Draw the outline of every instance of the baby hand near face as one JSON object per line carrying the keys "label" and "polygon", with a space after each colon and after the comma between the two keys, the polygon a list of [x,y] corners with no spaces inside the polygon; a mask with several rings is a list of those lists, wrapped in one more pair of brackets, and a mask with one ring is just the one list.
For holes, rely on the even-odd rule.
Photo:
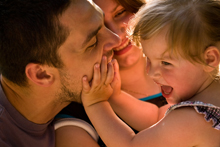
{"label": "baby hand near face", "polygon": [[116,59],[113,59],[112,62],[114,70],[114,78],[111,84],[111,86],[113,89],[113,95],[112,93],[111,98],[113,97],[117,98],[121,93],[121,79],[119,71],[119,67],[118,63]]}
{"label": "baby hand near face", "polygon": [[97,63],[95,64],[94,69],[93,79],[91,84],[90,85],[87,76],[84,76],[82,81],[83,85],[82,96],[82,101],[84,106],[90,106],[97,103],[104,101],[108,101],[109,97],[111,96],[113,92],[113,88],[111,86],[111,82],[112,84],[115,82],[113,82],[115,78],[114,77],[114,69],[113,65],[115,61],[113,61],[109,63],[107,63],[107,58],[104,56],[102,60],[101,65]]}

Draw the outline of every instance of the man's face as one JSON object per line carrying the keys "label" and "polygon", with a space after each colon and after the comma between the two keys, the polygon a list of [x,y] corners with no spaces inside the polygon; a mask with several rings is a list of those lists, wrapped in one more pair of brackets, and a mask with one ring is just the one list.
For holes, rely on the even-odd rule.
{"label": "man's face", "polygon": [[107,56],[108,61],[111,61],[113,56],[113,51],[111,50],[120,44],[119,38],[105,27],[103,21],[103,12],[97,7],[91,3],[86,0],[77,0],[74,2],[72,2],[66,11],[65,10],[60,18],[61,24],[69,30],[69,35],[63,45],[59,48],[58,53],[64,65],[65,66],[58,70],[59,84],[58,98],[64,101],[74,101],[81,102],[80,96],[82,88],[82,76],[87,75],[89,80],[92,80],[94,64],[96,63],[100,63],[103,55]]}

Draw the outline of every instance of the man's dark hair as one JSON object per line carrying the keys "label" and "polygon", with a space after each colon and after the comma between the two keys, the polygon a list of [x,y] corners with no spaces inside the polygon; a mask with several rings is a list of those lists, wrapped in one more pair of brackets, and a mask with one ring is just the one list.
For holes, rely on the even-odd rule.
{"label": "man's dark hair", "polygon": [[14,83],[21,86],[25,86],[27,83],[25,72],[25,68],[28,63],[38,63],[43,65],[46,64],[50,66],[58,67],[62,66],[57,50],[66,39],[68,35],[68,31],[59,23],[59,17],[67,8],[70,4],[70,0],[0,0],[0,70],[3,76]]}

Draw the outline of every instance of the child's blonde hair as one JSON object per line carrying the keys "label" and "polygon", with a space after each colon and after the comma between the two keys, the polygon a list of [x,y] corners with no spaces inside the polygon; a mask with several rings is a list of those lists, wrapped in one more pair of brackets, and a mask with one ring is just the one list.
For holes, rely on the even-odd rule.
{"label": "child's blonde hair", "polygon": [[[130,25],[129,33],[134,41],[139,45],[141,39],[146,40],[150,38],[154,35],[161,31],[164,27],[168,26],[167,39],[168,47],[167,51],[172,53],[181,55],[184,58],[190,61],[199,63],[206,64],[204,60],[203,54],[207,47],[211,46],[215,46],[219,48],[220,34],[220,0],[148,0],[146,5],[141,8],[140,10],[130,22],[129,27]],[[218,70],[217,68],[215,74]]]}

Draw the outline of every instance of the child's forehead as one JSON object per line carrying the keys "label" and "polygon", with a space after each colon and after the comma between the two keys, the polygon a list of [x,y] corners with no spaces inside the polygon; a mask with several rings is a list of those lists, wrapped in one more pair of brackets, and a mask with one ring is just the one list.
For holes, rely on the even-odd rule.
{"label": "child's forehead", "polygon": [[141,38],[141,42],[142,48],[144,53],[147,57],[156,59],[157,60],[178,60],[180,56],[177,52],[177,55],[171,48],[170,50],[166,40],[164,39],[165,40],[160,40],[156,39],[158,38],[154,39],[151,38],[146,40],[142,39]]}
{"label": "child's forehead", "polygon": [[140,42],[142,46],[144,52],[146,56],[153,56],[157,58],[158,59],[173,59],[171,60],[177,59],[182,56],[184,56],[183,50],[182,46],[178,44],[178,46],[173,46],[174,44],[177,45],[173,41],[171,45],[170,43],[170,38],[168,38],[172,36],[169,35],[170,27],[171,26],[167,25],[156,32],[150,37],[147,39],[140,38]]}
{"label": "child's forehead", "polygon": [[145,41],[143,42],[148,42],[148,44],[154,45],[161,44],[161,43],[165,45],[166,44],[167,44],[169,37],[168,39],[169,35],[168,37],[169,31],[169,27],[164,27],[159,30],[151,34],[149,32],[148,38],[145,38],[141,37],[145,35],[142,35],[140,36],[140,40],[141,42]]}
{"label": "child's forehead", "polygon": [[166,39],[166,35],[162,32],[160,32],[147,39],[140,39],[140,42],[142,46],[143,50],[143,52],[147,54],[151,54],[152,53],[157,54],[165,52],[166,49],[167,51],[168,43]]}

